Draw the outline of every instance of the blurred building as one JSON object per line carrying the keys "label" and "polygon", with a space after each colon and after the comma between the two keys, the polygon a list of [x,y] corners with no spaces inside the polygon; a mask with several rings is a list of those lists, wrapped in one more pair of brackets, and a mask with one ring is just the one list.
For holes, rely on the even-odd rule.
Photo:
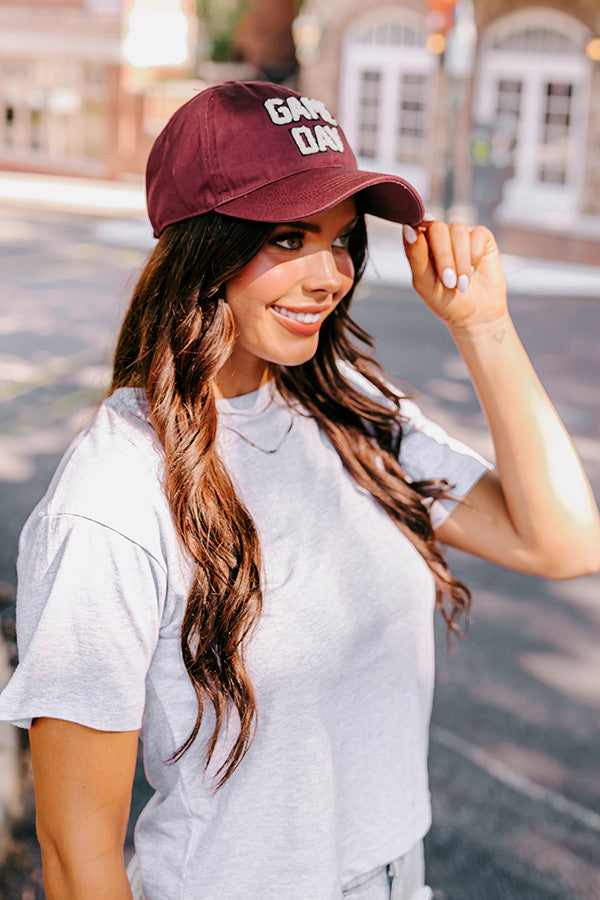
{"label": "blurred building", "polygon": [[[137,70],[128,60],[128,55],[142,66],[139,71],[147,72],[141,56],[152,10],[135,10],[120,0],[0,0],[0,168],[108,177],[139,171],[149,142],[144,140],[142,95],[136,82]],[[156,63],[180,72],[189,59],[191,37],[186,16],[178,0],[164,1],[162,13],[155,16],[157,23],[163,26],[163,53]]]}
{"label": "blurred building", "polygon": [[115,178],[142,173],[150,144],[170,114],[203,85],[228,78],[286,78],[296,69],[291,27],[296,7],[295,0],[195,0],[0,0],[0,165],[1,169]]}
{"label": "blurred building", "polygon": [[600,0],[396,0],[276,0],[0,0],[0,168],[115,178],[141,174],[151,141],[174,109],[206,84],[231,78],[261,78],[284,81],[326,101],[342,123],[363,167],[398,172],[415,183],[433,211],[472,217],[502,228],[504,247],[539,253],[539,235],[545,235],[545,255],[600,260]]}
{"label": "blurred building", "polygon": [[110,178],[142,173],[150,142],[173,109],[192,95],[193,86],[181,80],[194,73],[199,34],[194,0],[0,0],[0,168]]}
{"label": "blurred building", "polygon": [[397,172],[416,183],[431,208],[469,213],[501,225],[508,244],[522,251],[529,240],[548,255],[562,256],[571,241],[571,256],[600,263],[600,5],[596,0],[429,0],[305,0],[297,36],[301,61],[300,86],[305,94],[317,94],[336,110],[363,167]]}

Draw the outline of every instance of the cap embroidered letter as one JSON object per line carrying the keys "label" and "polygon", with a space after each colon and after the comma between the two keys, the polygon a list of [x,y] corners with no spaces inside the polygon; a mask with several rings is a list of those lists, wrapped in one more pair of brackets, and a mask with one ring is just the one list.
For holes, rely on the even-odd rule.
{"label": "cap embroidered letter", "polygon": [[264,101],[264,106],[272,122],[277,125],[284,125],[289,124],[292,120],[292,116],[290,111],[286,106],[284,100],[279,98],[271,98]]}
{"label": "cap embroidered letter", "polygon": [[291,129],[291,134],[302,155],[306,156],[321,152],[320,148],[311,129],[307,126],[298,126]]}
{"label": "cap embroidered letter", "polygon": [[321,117],[326,122],[334,126],[338,124],[336,120],[326,107],[322,101],[305,97],[301,97],[302,101],[305,107],[311,111],[314,119]]}
{"label": "cap embroidered letter", "polygon": [[287,101],[288,108],[291,110],[293,121],[298,121],[302,118],[310,120],[318,118],[318,114],[316,114],[305,105],[302,100],[294,97],[289,97]]}
{"label": "cap embroidered letter", "polygon": [[314,134],[321,152],[325,152],[329,149],[343,153],[344,149],[342,141],[337,128],[327,125],[318,124],[314,126]]}

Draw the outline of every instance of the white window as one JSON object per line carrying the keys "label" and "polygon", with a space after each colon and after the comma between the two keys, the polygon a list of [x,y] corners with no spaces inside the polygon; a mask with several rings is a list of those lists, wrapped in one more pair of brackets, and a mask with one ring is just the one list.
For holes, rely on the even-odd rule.
{"label": "white window", "polygon": [[361,166],[367,169],[398,174],[412,182],[423,195],[427,196],[434,120],[434,101],[437,82],[437,60],[425,47],[426,32],[424,18],[413,11],[400,9],[384,18],[363,18],[346,32],[343,46],[340,107],[340,120]]}
{"label": "white window", "polygon": [[359,156],[366,159],[376,159],[378,151],[378,124],[381,113],[381,99],[382,77],[380,71],[369,69],[364,69],[359,73],[360,85],[359,90],[356,129],[356,150]]}
{"label": "white window", "polygon": [[578,206],[582,185],[589,99],[591,64],[582,51],[589,34],[582,24],[565,14],[547,9],[529,9],[507,16],[491,27],[482,39],[474,113],[475,123],[488,127],[503,138],[502,144],[508,154],[508,181],[505,187],[502,213],[512,219],[537,219],[574,213]]}
{"label": "white window", "polygon": [[15,103],[11,100],[6,100],[3,105],[2,142],[5,147],[13,147],[15,142]]}

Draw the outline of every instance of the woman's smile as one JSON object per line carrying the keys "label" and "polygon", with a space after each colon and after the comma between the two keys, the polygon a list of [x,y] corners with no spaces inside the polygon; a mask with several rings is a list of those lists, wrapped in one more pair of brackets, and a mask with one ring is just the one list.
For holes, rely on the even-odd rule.
{"label": "woman's smile", "polygon": [[270,309],[279,320],[281,325],[289,330],[291,333],[299,335],[310,336],[318,332],[326,316],[330,309],[313,310],[305,309],[294,310],[276,305],[270,306]]}
{"label": "woman's smile", "polygon": [[294,366],[303,364],[313,357],[317,349],[321,325],[353,286],[354,270],[348,247],[350,236],[356,224],[356,211],[354,199],[350,198],[328,210],[295,222],[276,225],[268,241],[258,253],[226,286],[226,301],[234,317],[237,334],[233,352],[217,377],[218,390],[225,396],[233,396],[253,391],[268,378],[270,365]]}

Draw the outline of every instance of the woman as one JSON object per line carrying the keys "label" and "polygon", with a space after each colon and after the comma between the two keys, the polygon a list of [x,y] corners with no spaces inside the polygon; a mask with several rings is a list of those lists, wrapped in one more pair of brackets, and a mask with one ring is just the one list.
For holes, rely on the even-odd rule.
{"label": "woman", "polygon": [[[598,566],[600,538],[596,508],[572,446],[530,366],[510,320],[497,248],[490,231],[427,220],[414,188],[398,177],[360,172],[338,124],[323,105],[276,85],[232,83],[205,90],[177,112],[154,144],[147,168],[148,209],[158,242],[139,280],[117,344],[111,394],[62,461],[49,490],[24,527],[19,557],[19,666],[0,703],[1,716],[30,729],[40,839],[48,899],[251,900],[426,898],[421,841],[430,824],[426,763],[433,674],[432,610],[436,602],[452,633],[469,604],[468,589],[452,576],[438,547],[439,541],[524,572],[559,578],[590,572]],[[448,327],[470,371],[494,438],[497,470],[425,419],[385,381],[370,355],[368,338],[347,312],[366,257],[365,212],[404,223],[404,243],[417,292]],[[122,850],[140,730],[143,736],[146,773],[157,792],[137,821],[135,862],[127,879]]]}

